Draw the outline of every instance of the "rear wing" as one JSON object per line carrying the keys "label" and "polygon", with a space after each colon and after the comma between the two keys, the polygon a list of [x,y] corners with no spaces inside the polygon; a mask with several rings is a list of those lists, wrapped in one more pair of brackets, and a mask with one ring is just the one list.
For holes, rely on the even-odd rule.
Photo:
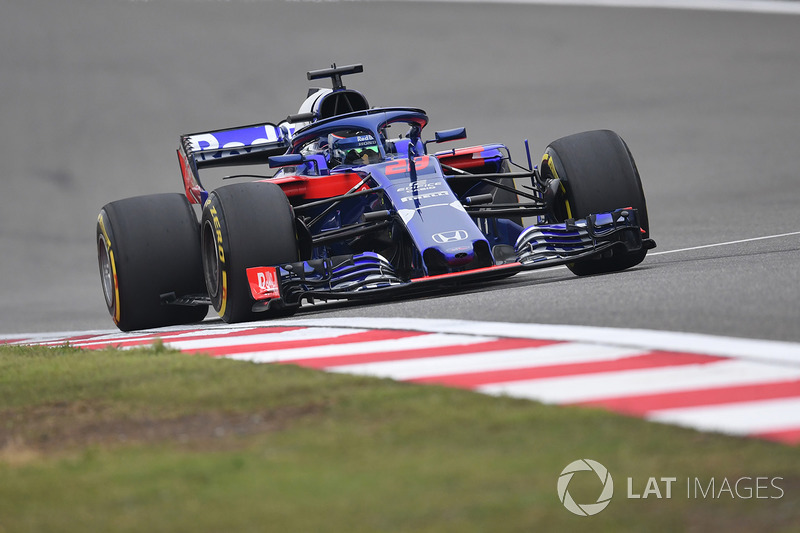
{"label": "rear wing", "polygon": [[205,168],[267,163],[269,157],[284,154],[290,146],[291,126],[285,123],[279,127],[271,123],[263,123],[240,127],[188,134],[180,136],[180,145],[177,151],[187,197],[191,203],[203,203],[207,196],[199,177],[199,170]]}

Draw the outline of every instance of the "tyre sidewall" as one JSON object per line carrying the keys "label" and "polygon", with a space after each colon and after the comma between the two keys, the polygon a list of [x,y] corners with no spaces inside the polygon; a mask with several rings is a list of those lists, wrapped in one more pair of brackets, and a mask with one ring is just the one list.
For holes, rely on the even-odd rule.
{"label": "tyre sidewall", "polygon": [[208,292],[213,306],[223,320],[230,323],[279,316],[279,310],[256,313],[252,311],[253,301],[246,272],[249,267],[272,266],[299,261],[295,221],[291,205],[280,187],[275,184],[264,182],[251,182],[220,187],[210,194],[204,207],[201,223],[201,237],[204,275]]}
{"label": "tyre sidewall", "polygon": [[104,298],[108,310],[115,324],[119,325],[121,310],[118,305],[119,301],[119,283],[115,258],[116,254],[111,245],[114,243],[116,248],[116,239],[113,233],[105,208],[100,211],[98,218],[96,232],[98,259]]}
{"label": "tyre sidewall", "polygon": [[644,238],[649,237],[649,225],[646,203],[638,169],[627,145],[621,137],[611,130],[596,130],[564,137],[550,144],[545,152],[542,167],[561,180],[562,190],[569,205],[571,218],[584,218],[591,214],[606,212],[622,207],[632,207],[638,210],[638,222],[641,228],[645,230]]}
{"label": "tyre sidewall", "polygon": [[96,234],[101,275],[103,281],[103,254],[110,258],[111,282],[103,282],[110,291],[104,290],[106,305],[116,325],[124,331],[197,322],[203,319],[207,313],[207,306],[189,306],[163,305],[161,295],[173,293],[178,297],[205,292],[202,274],[199,240],[199,227],[194,211],[184,196],[176,193],[136,197],[112,202],[103,207],[98,218]]}
{"label": "tyre sidewall", "polygon": [[227,260],[230,255],[230,247],[228,233],[228,227],[225,221],[221,203],[216,192],[212,192],[209,196],[204,207],[201,222],[201,248],[203,256],[204,276],[207,291],[211,300],[212,306],[224,320],[230,321],[231,315],[227,305],[231,269]]}
{"label": "tyre sidewall", "polygon": [[[619,135],[609,130],[596,130],[563,137],[551,143],[546,149],[541,166],[543,177],[559,178],[561,185],[561,193],[557,199],[556,212],[557,223],[569,218],[578,219],[624,207],[631,207],[637,209],[637,222],[644,231],[643,238],[649,238],[649,223],[646,203],[640,177],[634,160],[627,145]],[[645,249],[608,259],[598,259],[568,264],[569,269],[579,275],[589,275],[622,270],[640,263],[646,255]]]}

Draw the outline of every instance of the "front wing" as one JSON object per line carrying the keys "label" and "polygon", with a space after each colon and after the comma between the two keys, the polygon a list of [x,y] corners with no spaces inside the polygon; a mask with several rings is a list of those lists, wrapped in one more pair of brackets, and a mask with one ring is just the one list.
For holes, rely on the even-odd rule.
{"label": "front wing", "polygon": [[636,210],[628,208],[561,223],[530,226],[521,233],[515,246],[516,257],[494,266],[405,280],[399,277],[392,266],[385,258],[373,252],[299,262],[278,266],[251,267],[247,272],[254,303],[253,312],[298,305],[303,301],[347,299],[379,299],[385,296],[396,296],[400,293],[412,293],[438,289],[474,281],[485,281],[507,277],[524,270],[533,270],[590,260],[605,254],[632,253],[656,247],[652,239],[646,238],[636,219]]}

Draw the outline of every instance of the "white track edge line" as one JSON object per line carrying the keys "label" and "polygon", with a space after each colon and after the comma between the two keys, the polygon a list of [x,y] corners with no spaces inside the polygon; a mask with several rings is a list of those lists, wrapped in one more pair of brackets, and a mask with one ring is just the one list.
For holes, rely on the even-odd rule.
{"label": "white track edge line", "polygon": [[800,235],[800,231],[795,231],[786,233],[750,238],[724,242],[696,246],[679,249],[656,252],[649,252],[648,256],[656,256],[668,254],[684,252],[710,248],[758,241],[792,236]]}
{"label": "white track edge line", "polygon": [[[432,3],[504,4],[533,5],[573,6],[594,7],[640,8],[704,11],[757,13],[762,14],[777,14],[796,15],[800,14],[800,6],[793,2],[770,0],[629,0],[396,0],[398,1]],[[378,3],[386,0],[378,0],[372,3]],[[317,0],[302,0],[312,2]]]}
{"label": "white track edge line", "polygon": [[491,335],[514,338],[525,338],[580,342],[639,348],[698,353],[773,363],[800,365],[800,343],[719,336],[704,334],[637,329],[549,324],[491,322],[451,319],[379,318],[344,317],[336,318],[285,319],[275,324],[313,327],[323,325],[343,327],[356,324],[362,327],[369,327],[458,334]]}

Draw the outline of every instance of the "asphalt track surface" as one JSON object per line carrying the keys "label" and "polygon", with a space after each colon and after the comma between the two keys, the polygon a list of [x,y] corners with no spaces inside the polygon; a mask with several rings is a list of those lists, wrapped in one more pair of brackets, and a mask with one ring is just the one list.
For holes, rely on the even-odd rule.
{"label": "asphalt track surface", "polygon": [[262,1],[75,1],[4,0],[0,25],[0,333],[110,328],[96,266],[94,230],[98,210],[108,201],[134,195],[181,190],[175,150],[179,134],[282,118],[297,109],[309,86],[304,72],[331,64],[364,63],[365,73],[347,80],[348,86],[364,91],[372,105],[410,105],[425,108],[431,115],[430,131],[466,125],[472,143],[504,142],[521,162],[525,137],[537,156],[551,139],[596,127],[616,130],[627,140],[641,172],[657,249],[639,267],[620,274],[578,278],[563,268],[517,276],[506,281],[418,299],[363,306],[339,305],[300,312],[297,318],[366,316],[440,318],[641,328],[800,342],[800,166],[797,156],[800,133],[800,16],[709,11],[536,5],[388,3],[291,3]]}

